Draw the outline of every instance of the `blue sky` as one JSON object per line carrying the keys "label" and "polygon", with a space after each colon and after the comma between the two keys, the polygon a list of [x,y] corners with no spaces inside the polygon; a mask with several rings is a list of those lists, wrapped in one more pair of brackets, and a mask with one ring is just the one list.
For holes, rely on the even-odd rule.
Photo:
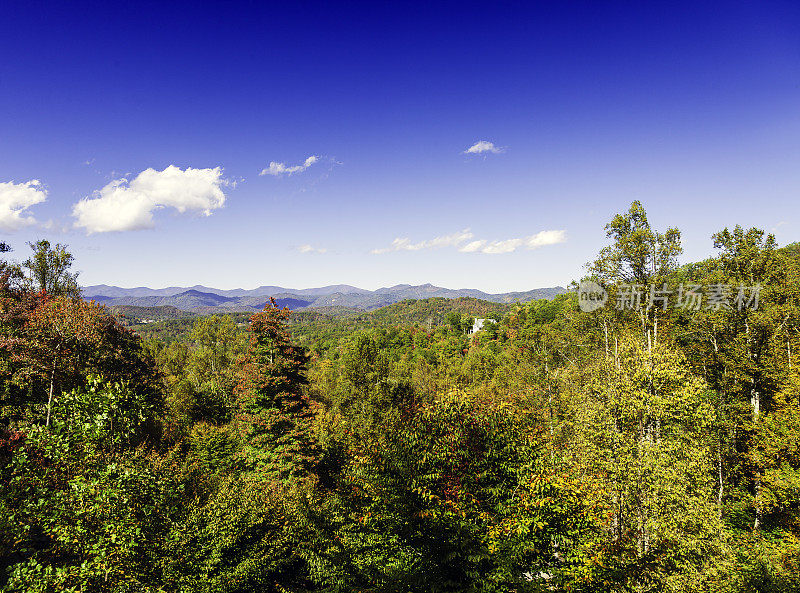
{"label": "blue sky", "polygon": [[476,288],[496,292],[569,283],[605,243],[603,224],[638,198],[656,227],[678,226],[683,232],[686,262],[712,254],[710,234],[735,223],[774,231],[781,245],[798,240],[800,183],[800,4],[793,2],[658,3],[654,2],[412,3],[69,3],[10,2],[2,6],[0,28],[0,231],[20,259],[28,253],[24,242],[43,237],[70,245],[82,283],[130,286],[206,285],[227,288],[273,284],[299,288],[344,282],[371,289],[405,282]]}

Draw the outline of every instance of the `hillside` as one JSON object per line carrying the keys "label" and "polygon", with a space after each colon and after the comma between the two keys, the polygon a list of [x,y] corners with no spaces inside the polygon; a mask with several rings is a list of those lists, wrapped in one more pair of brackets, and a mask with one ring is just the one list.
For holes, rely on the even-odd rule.
{"label": "hillside", "polygon": [[[415,300],[409,299],[370,311],[337,307],[299,309],[292,314],[288,321],[288,327],[300,344],[323,343],[331,344],[340,338],[360,329],[383,327],[417,325],[430,329],[446,324],[448,314],[455,312],[465,317],[483,317],[500,316],[510,310],[511,305],[466,297],[454,298],[435,297],[426,299]],[[194,322],[194,314],[183,312],[185,316],[165,317],[162,321],[132,325],[133,329],[143,337],[155,337],[167,341],[180,339],[188,334]],[[232,317],[243,329],[251,312],[221,312]],[[159,310],[168,308],[148,308],[127,307],[132,312]]]}
{"label": "hillside", "polygon": [[181,310],[173,306],[142,307],[126,305],[113,305],[111,308],[112,313],[116,316],[126,325],[132,325],[157,322],[166,320],[177,319],[192,319],[197,316],[193,313]]}
{"label": "hillside", "polygon": [[510,305],[496,303],[469,297],[460,297],[453,299],[440,297],[418,300],[406,300],[374,310],[359,317],[361,319],[370,320],[375,325],[420,325],[429,324],[433,326],[444,325],[448,313],[455,312],[465,315],[484,318],[494,315],[500,316],[510,309]]}
{"label": "hillside", "polygon": [[491,294],[475,289],[449,289],[428,284],[418,285],[401,284],[371,291],[345,285],[337,285],[305,289],[290,289],[274,286],[264,286],[254,289],[240,289],[222,290],[200,286],[187,288],[175,287],[156,289],[141,287],[128,289],[103,285],[89,286],[82,289],[84,298],[112,306],[156,307],[169,306],[182,310],[203,314],[256,311],[262,309],[270,297],[275,298],[281,307],[288,307],[293,310],[334,308],[370,311],[406,300],[420,300],[432,298],[455,299],[465,297],[496,303],[526,302],[543,298],[550,299],[567,291],[562,287],[539,288],[528,291]]}

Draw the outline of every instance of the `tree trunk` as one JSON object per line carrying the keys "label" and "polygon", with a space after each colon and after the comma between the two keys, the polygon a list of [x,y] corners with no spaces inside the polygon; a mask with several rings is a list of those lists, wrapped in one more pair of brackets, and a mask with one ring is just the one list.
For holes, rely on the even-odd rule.
{"label": "tree trunk", "polygon": [[46,425],[48,428],[50,424],[51,412],[51,407],[53,398],[54,390],[54,380],[56,368],[57,358],[57,354],[53,361],[53,367],[51,373],[51,378],[49,391],[49,395],[47,407]]}
{"label": "tree trunk", "polygon": [[717,459],[718,481],[718,494],[717,498],[718,506],[718,516],[720,520],[722,519],[723,509],[722,505],[723,501],[724,487],[723,477],[722,456],[721,450],[722,446],[722,436],[720,435],[718,439],[717,450]]}
{"label": "tree trunk", "polygon": [[[756,470],[755,477],[755,495],[756,499],[755,504],[755,517],[753,529],[757,531],[759,530],[762,522],[762,510],[759,498],[762,489],[761,478],[761,474],[760,470]],[[753,389],[751,393],[751,401],[753,412],[753,420],[754,424],[758,421],[760,413],[760,394],[757,389]]]}

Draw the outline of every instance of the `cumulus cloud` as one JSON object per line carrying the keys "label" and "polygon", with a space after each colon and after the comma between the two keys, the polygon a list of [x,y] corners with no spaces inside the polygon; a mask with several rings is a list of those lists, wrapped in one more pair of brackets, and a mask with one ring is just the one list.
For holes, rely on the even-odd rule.
{"label": "cumulus cloud", "polygon": [[0,229],[7,231],[14,231],[36,223],[36,219],[27,212],[31,206],[45,201],[47,197],[47,191],[39,180],[34,179],[24,183],[0,182]]}
{"label": "cumulus cloud", "polygon": [[464,229],[463,231],[436,237],[432,239],[413,243],[407,237],[401,238],[396,238],[389,247],[375,249],[371,250],[373,254],[381,254],[396,251],[418,251],[424,249],[456,246],[474,237],[472,232],[468,229]]}
{"label": "cumulus cloud", "polygon": [[318,162],[320,157],[313,155],[306,158],[302,165],[288,166],[285,163],[272,161],[267,168],[263,169],[260,174],[261,176],[266,175],[281,176],[285,174],[291,175],[292,174],[302,172],[304,171],[314,164]]}
{"label": "cumulus cloud", "polygon": [[476,155],[484,153],[489,153],[498,154],[504,152],[504,148],[497,146],[491,142],[482,140],[477,142],[464,151],[463,154]]}
{"label": "cumulus cloud", "polygon": [[430,240],[413,243],[407,238],[396,238],[389,247],[371,250],[373,254],[381,254],[396,251],[418,251],[424,249],[444,247],[458,247],[460,252],[470,253],[503,254],[513,252],[519,249],[535,249],[540,247],[566,242],[566,232],[562,230],[546,230],[530,236],[500,240],[490,241],[482,239],[472,240],[475,236],[468,228],[458,233],[440,236]]}
{"label": "cumulus cloud", "polygon": [[89,197],[84,198],[74,205],[72,213],[76,219],[75,226],[86,230],[89,234],[96,233],[145,229],[154,227],[153,213],[159,209],[173,208],[180,213],[191,212],[210,216],[213,210],[220,208],[224,205],[225,197],[222,187],[228,183],[222,178],[222,167],[200,169],[188,168],[184,170],[172,165],[161,171],[148,168],[129,181],[125,178],[112,181]]}
{"label": "cumulus cloud", "polygon": [[301,253],[318,253],[322,254],[327,252],[327,248],[316,248],[309,244],[305,244],[298,247],[298,251]]}

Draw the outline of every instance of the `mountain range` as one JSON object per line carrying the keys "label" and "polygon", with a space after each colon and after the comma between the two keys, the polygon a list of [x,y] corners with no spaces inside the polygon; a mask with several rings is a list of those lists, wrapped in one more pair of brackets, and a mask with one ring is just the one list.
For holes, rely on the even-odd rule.
{"label": "mountain range", "polygon": [[366,310],[370,310],[410,299],[471,297],[497,303],[524,302],[544,298],[550,299],[567,291],[562,287],[540,288],[522,292],[491,294],[475,289],[448,289],[429,284],[417,285],[401,284],[372,291],[348,285],[334,285],[315,288],[293,289],[275,286],[263,286],[253,289],[217,289],[200,285],[189,287],[171,287],[156,289],[146,287],[126,288],[104,285],[82,287],[83,298],[112,306],[158,307],[171,306],[183,311],[206,313],[260,310],[273,297],[279,306],[296,310],[329,307],[344,307]]}

